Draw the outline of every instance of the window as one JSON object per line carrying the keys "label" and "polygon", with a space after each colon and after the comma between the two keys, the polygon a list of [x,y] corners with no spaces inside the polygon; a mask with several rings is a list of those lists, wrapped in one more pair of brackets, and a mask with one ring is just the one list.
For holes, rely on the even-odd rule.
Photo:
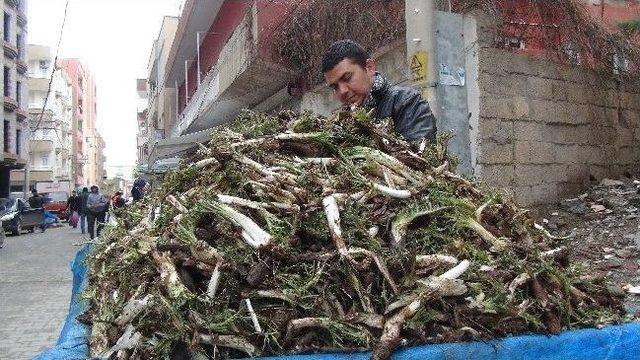
{"label": "window", "polygon": [[8,13],[4,12],[4,40],[8,42],[10,41],[10,31],[11,17]]}
{"label": "window", "polygon": [[22,41],[22,34],[17,34],[16,39],[16,45],[18,52],[18,59],[23,60],[24,58],[24,51]]}
{"label": "window", "polygon": [[82,99],[78,99],[78,105],[79,113],[82,114],[83,114],[83,101]]}
{"label": "window", "polygon": [[10,68],[6,66],[4,68],[4,96],[10,96],[10,85],[11,81],[10,72]]}
{"label": "window", "polygon": [[21,145],[22,141],[21,136],[21,131],[22,130],[18,129],[16,131],[16,154],[19,155],[21,154]]}
{"label": "window", "polygon": [[41,156],[41,162],[42,166],[48,166],[49,164],[49,154],[46,154]]}
{"label": "window", "polygon": [[4,152],[9,152],[10,148],[10,135],[9,137],[10,131],[10,123],[8,120],[4,120],[4,127],[3,131],[4,141]]}
{"label": "window", "polygon": [[22,85],[20,81],[17,81],[16,84],[16,100],[18,104],[18,107],[21,107],[21,103]]}

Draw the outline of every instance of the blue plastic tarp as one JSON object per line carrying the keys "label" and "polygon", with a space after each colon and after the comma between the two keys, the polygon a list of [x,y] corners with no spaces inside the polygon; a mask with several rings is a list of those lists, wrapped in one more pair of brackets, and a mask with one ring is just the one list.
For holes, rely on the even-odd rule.
{"label": "blue plastic tarp", "polygon": [[[640,321],[627,324],[607,327],[603,329],[587,329],[567,331],[555,336],[533,335],[516,336],[488,342],[451,343],[428,345],[402,349],[395,352],[392,359],[403,360],[433,359],[444,360],[535,360],[541,359],[554,360],[636,360],[640,359]],[[38,355],[35,359],[40,360],[62,359],[66,360],[89,359],[88,343],[89,327],[76,321],[76,317],[85,311],[87,304],[80,296],[87,283],[87,268],[83,262],[90,249],[87,245],[77,255],[71,266],[74,275],[72,296],[69,313],[55,348]],[[357,360],[369,358],[370,353],[356,353],[352,354],[322,354],[272,357],[260,358],[264,360]]]}
{"label": "blue plastic tarp", "polygon": [[69,310],[65,323],[57,340],[56,347],[40,354],[33,359],[39,360],[85,360],[89,358],[89,351],[88,340],[90,333],[89,327],[77,321],[76,317],[80,315],[86,310],[87,302],[82,300],[82,292],[86,287],[88,279],[87,272],[87,266],[83,263],[90,250],[90,245],[88,244],[79,251],[71,264],[71,270],[73,274],[73,279],[72,292]]}

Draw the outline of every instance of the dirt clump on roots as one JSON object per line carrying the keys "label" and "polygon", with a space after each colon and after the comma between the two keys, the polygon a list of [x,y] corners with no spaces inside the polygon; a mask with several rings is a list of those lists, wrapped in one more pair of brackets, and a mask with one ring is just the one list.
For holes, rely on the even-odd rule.
{"label": "dirt clump on roots", "polygon": [[209,143],[168,176],[143,202],[127,207],[116,224],[105,229],[88,260],[90,279],[85,295],[91,304],[84,319],[93,325],[90,342],[92,356],[123,359],[142,359],[201,355],[212,359],[299,353],[373,351],[373,359],[387,359],[398,346],[494,338],[523,333],[557,333],[566,329],[598,326],[625,321],[620,298],[608,290],[604,278],[590,278],[589,273],[567,261],[566,240],[537,229],[529,215],[500,194],[484,191],[453,172],[456,161],[448,156],[444,137],[434,144],[411,144],[394,134],[392,122],[373,119],[363,110],[337,112],[329,117],[288,112],[272,115],[246,112],[229,125],[215,129]]}

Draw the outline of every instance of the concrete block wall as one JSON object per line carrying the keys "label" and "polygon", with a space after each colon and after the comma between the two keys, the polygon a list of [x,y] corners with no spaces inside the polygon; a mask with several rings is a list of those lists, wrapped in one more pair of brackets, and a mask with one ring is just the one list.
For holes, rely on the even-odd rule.
{"label": "concrete block wall", "polygon": [[502,188],[513,194],[517,202],[525,206],[553,202],[563,197],[575,195],[582,190],[590,178],[618,177],[626,172],[637,172],[640,167],[640,85],[627,83],[618,83],[577,66],[570,66],[498,49],[480,47],[478,55],[479,117],[476,141],[476,176],[487,185]]}

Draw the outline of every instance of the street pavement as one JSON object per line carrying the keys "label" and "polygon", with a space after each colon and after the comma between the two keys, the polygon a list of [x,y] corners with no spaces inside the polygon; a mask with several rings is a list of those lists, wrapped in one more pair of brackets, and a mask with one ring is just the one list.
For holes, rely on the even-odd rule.
{"label": "street pavement", "polygon": [[37,231],[33,234],[25,233],[19,236],[7,235],[4,245],[0,250],[0,360],[9,360],[30,359],[44,350],[54,346],[68,311],[72,285],[72,274],[70,270],[70,263],[80,247],[72,244],[84,241],[78,229],[73,229],[64,223],[63,227],[48,229],[44,234]]}

